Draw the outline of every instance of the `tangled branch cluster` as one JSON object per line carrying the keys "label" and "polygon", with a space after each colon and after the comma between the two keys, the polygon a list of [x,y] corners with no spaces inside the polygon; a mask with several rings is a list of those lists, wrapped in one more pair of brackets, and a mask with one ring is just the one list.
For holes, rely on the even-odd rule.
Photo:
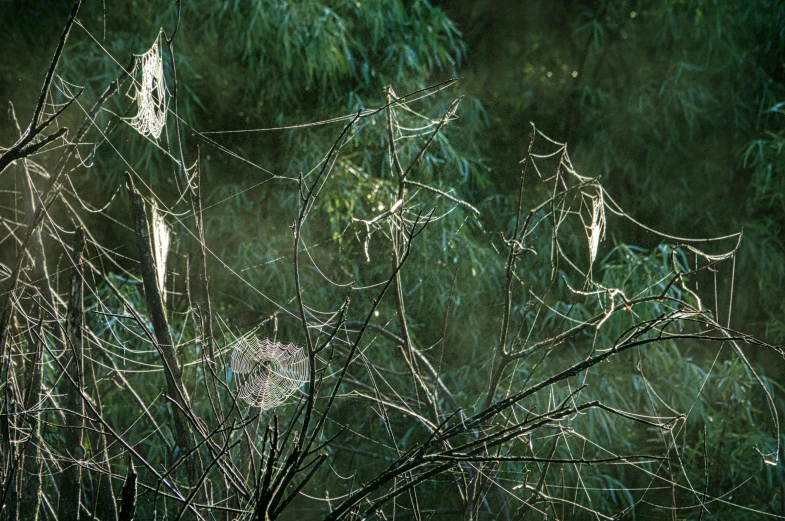
{"label": "tangled branch cluster", "polygon": [[[108,217],[105,222],[136,240],[130,259],[107,243],[92,225],[105,216],[79,196],[68,175],[90,167],[75,157],[78,146],[106,134],[95,118],[128,75],[122,72],[84,115],[84,123],[64,147],[46,149],[64,133],[42,137],[49,122],[40,122],[62,49],[79,7],[77,0],[54,58],[30,127],[0,158],[3,176],[16,164],[14,192],[27,205],[2,204],[3,224],[16,231],[2,238],[0,277],[5,286],[0,309],[0,505],[0,518],[18,521],[28,516],[52,519],[236,519],[260,521],[307,516],[335,521],[395,517],[455,519],[614,518],[642,512],[709,512],[719,504],[733,512],[764,514],[760,507],[731,505],[727,490],[710,481],[709,456],[691,424],[716,369],[723,350],[730,354],[728,374],[740,367],[762,406],[745,411],[767,429],[748,456],[769,467],[781,466],[779,419],[772,388],[746,359],[747,349],[783,350],[735,330],[719,312],[732,301],[714,275],[734,262],[742,235],[693,239],[661,234],[657,270],[640,276],[639,267],[650,265],[629,249],[603,250],[606,230],[619,222],[656,234],[627,215],[596,178],[578,174],[564,145],[533,128],[507,230],[500,234],[484,231],[481,207],[442,185],[454,181],[437,167],[426,177],[427,159],[456,118],[459,99],[434,116],[415,104],[454,85],[455,80],[400,96],[389,87],[380,106],[329,120],[344,124],[327,153],[306,174],[287,180],[299,207],[288,245],[286,297],[270,298],[266,287],[255,287],[212,246],[204,231],[199,152],[184,145],[177,126],[167,159],[184,183],[177,194],[154,192],[138,171],[126,172],[128,205],[121,208],[130,227]],[[339,284],[325,274],[330,255],[312,244],[310,224],[322,225],[319,202],[338,173],[357,172],[348,143],[362,139],[364,121],[378,121],[389,175],[372,180],[383,204],[364,209],[368,215],[346,220],[346,229],[374,269],[339,272],[353,279]],[[416,289],[439,273],[435,264],[412,274],[411,265],[418,251],[448,249],[464,226],[494,254],[468,267],[467,274],[494,264],[499,277],[480,295],[464,293],[439,304],[434,293]],[[284,344],[246,332],[237,343],[222,340],[233,336],[232,288],[221,288],[226,300],[216,307],[209,280],[218,272],[253,288],[298,343]],[[139,111],[130,123],[142,134],[160,138],[168,110],[159,43],[135,60],[143,75],[134,95]],[[449,349],[452,340],[471,336],[467,324],[450,322],[457,297],[477,306],[499,332],[476,340],[469,355]],[[678,353],[680,345],[709,350],[716,362],[697,377]],[[158,204],[174,222],[171,243],[190,252],[179,267],[168,265],[170,229],[156,209]],[[433,298],[437,312],[414,315],[412,301]],[[239,156],[196,130],[193,135],[235,161]],[[712,306],[694,281],[715,277]],[[674,399],[670,387],[690,384],[686,403]],[[51,172],[33,160],[38,152],[56,164]],[[650,370],[649,354],[666,353],[655,360],[672,366]],[[610,392],[625,378],[636,393]],[[60,259],[58,278],[50,275],[47,259]],[[595,265],[601,251],[616,261]],[[167,273],[172,297],[165,301]],[[526,191],[535,170],[536,188]],[[197,274],[177,280],[178,272]]]}

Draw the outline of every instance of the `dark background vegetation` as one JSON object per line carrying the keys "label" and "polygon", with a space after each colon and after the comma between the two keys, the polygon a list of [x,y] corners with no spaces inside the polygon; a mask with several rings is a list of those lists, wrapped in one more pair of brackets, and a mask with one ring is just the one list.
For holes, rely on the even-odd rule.
{"label": "dark background vegetation", "polygon": [[[291,269],[291,227],[299,212],[298,175],[311,172],[333,143],[343,123],[284,129],[384,105],[387,85],[400,95],[457,77],[458,83],[414,105],[400,116],[403,127],[438,119],[455,97],[461,97],[456,120],[445,126],[419,163],[417,178],[477,207],[480,216],[425,194],[418,201],[445,214],[439,226],[427,229],[402,274],[412,337],[442,372],[462,408],[480,410],[494,361],[488,339],[498,339],[505,291],[505,237],[514,232],[522,160],[527,156],[531,123],[553,139],[564,143],[577,173],[599,178],[602,186],[636,222],[611,216],[593,273],[608,286],[630,287],[630,296],[658,288],[656,280],[669,274],[669,247],[684,241],[667,240],[638,223],[675,237],[716,237],[744,231],[738,254],[715,270],[698,273],[688,284],[727,325],[775,345],[785,341],[785,2],[770,0],[739,2],[693,0],[580,2],[467,0],[249,1],[195,0],[183,3],[175,50],[177,105],[183,147],[191,164],[200,153],[205,233],[217,336],[224,347],[278,313],[278,335],[303,344],[302,326],[288,314],[297,307]],[[776,439],[759,386],[771,391],[782,412],[781,357],[770,350],[744,349],[752,365],[746,366],[728,348],[722,353],[690,341],[669,343],[649,356],[647,378],[663,388],[662,400],[692,415],[683,432],[684,473],[702,472],[718,501],[710,513],[718,519],[747,519],[747,509],[785,517],[782,463],[767,465],[756,451],[772,452]],[[384,280],[390,268],[388,238],[381,230],[368,238],[358,220],[369,220],[392,205],[396,188],[383,116],[358,121],[355,139],[341,149],[341,162],[315,203],[319,215],[310,220],[305,239],[322,272],[306,271],[304,282],[313,313],[335,308],[344,293],[324,279],[344,284]],[[74,167],[69,187],[88,208],[102,211],[83,215],[91,234],[87,254],[106,259],[103,269],[143,307],[123,172],[130,169],[178,216],[185,179],[164,151],[177,155],[174,120],[170,115],[159,150],[120,119],[135,114],[126,83],[98,116],[99,133],[77,150],[91,168]],[[176,21],[176,3],[150,0],[84,2],[60,63],[50,103],[63,102],[68,85],[84,86],[83,100],[94,100],[136,55],[147,50],[161,28],[170,35]],[[22,125],[32,110],[71,3],[0,1],[4,28],[0,56],[0,103],[12,103]],[[633,492],[648,485],[643,477],[605,468],[586,478],[602,491],[592,506],[606,513],[671,518],[662,496]],[[198,284],[195,242],[175,227],[167,306],[183,340],[198,334],[188,286]],[[598,376],[592,391],[639,411],[647,410],[634,356]],[[12,265],[18,187],[9,169],[0,174],[5,232],[0,232],[0,263]],[[546,257],[527,266],[511,313],[532,328],[528,291],[546,286],[551,268]],[[335,449],[334,474],[348,475],[362,462],[336,456],[353,444],[358,454],[374,452],[378,426],[360,429]],[[644,435],[598,420],[584,434],[591,440],[646,440]],[[346,403],[335,411],[334,435],[338,425],[371,424],[375,413]],[[546,304],[585,320],[594,315],[590,303],[572,295]],[[125,398],[118,390],[106,391],[102,405],[123,425]],[[320,496],[340,489],[342,481],[325,472],[307,492]],[[393,299],[380,303],[377,325],[397,332]],[[531,181],[523,191],[524,207],[534,207],[551,188]],[[72,229],[78,223],[71,208],[53,205],[53,219]],[[9,147],[19,135],[9,118],[0,127],[0,146]],[[393,372],[402,370],[391,347],[373,361]],[[399,418],[400,445],[422,435]],[[552,366],[584,357],[579,341]],[[61,253],[46,258],[56,275],[69,266]],[[353,309],[369,309],[374,294],[353,295]],[[401,145],[401,156],[412,160],[418,144],[411,138]],[[507,468],[504,485],[509,490],[523,478]],[[496,397],[521,384],[508,374]],[[47,169],[57,162],[57,149],[39,157]],[[83,114],[68,115],[62,124],[75,129]],[[200,356],[193,344],[179,352],[186,360]],[[575,226],[575,251],[579,253],[585,231]],[[725,252],[734,245],[710,243],[709,253]],[[677,518],[711,518],[696,508]],[[302,512],[322,512],[323,506],[301,502]],[[555,319],[543,326],[555,334],[564,326]],[[147,403],[156,401],[157,387],[142,396]],[[488,517],[515,515],[489,507]],[[681,250],[686,267],[698,260]],[[175,73],[165,57],[168,83]],[[765,377],[761,383],[752,376],[752,367]],[[713,468],[703,467],[709,453]]]}
{"label": "dark background vegetation", "polygon": [[[461,134],[452,138],[467,164],[460,171],[466,178],[460,189],[474,202],[515,191],[530,120],[547,134],[568,143],[575,164],[585,174],[600,175],[612,195],[639,219],[670,233],[691,229],[697,237],[745,230],[741,284],[734,309],[742,322],[783,339],[783,296],[774,290],[783,285],[783,195],[777,168],[781,163],[783,108],[783,6],[778,2],[534,2],[511,2],[502,7],[491,1],[395,5],[395,9],[380,2],[335,4],[335,21],[309,2],[295,8],[282,3],[256,10],[256,4],[225,6],[197,2],[185,7],[178,73],[184,83],[180,109],[197,130],[211,130],[272,127],[314,121],[381,100],[387,83],[401,92],[455,75],[461,77]],[[19,111],[32,108],[39,82],[60,33],[54,28],[68,10],[66,4],[3,2],[4,17],[9,23],[2,60],[3,99],[14,100]],[[86,4],[82,22],[96,35],[110,52],[129,47],[143,48],[172,17],[173,6],[132,2],[120,9]],[[306,144],[284,132],[271,132],[233,140],[273,173],[296,169],[308,158]],[[75,76],[84,73],[88,89],[100,87],[118,68],[89,37],[79,37],[66,61]],[[625,239],[649,246],[657,239],[642,235]],[[6,142],[13,138],[13,129],[5,126]],[[244,174],[225,175],[230,183]]]}

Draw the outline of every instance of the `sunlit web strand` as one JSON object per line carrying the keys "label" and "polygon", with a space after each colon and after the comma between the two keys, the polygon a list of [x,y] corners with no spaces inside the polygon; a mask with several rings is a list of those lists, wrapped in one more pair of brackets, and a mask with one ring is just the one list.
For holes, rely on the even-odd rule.
{"label": "sunlit web strand", "polygon": [[[383,110],[388,109],[393,106],[400,105],[406,108],[406,104],[431,96],[451,86],[458,81],[455,77],[441,83],[414,91],[399,98],[395,97],[387,104],[371,109],[362,108],[359,112],[355,112],[348,114],[314,122],[278,127],[271,127],[251,129],[243,129],[219,131],[202,131],[197,133],[202,136],[212,134],[252,133],[285,130],[291,130],[331,124],[350,120],[357,117],[362,118],[370,117]],[[416,114],[421,117],[425,118],[407,108],[407,110]]]}

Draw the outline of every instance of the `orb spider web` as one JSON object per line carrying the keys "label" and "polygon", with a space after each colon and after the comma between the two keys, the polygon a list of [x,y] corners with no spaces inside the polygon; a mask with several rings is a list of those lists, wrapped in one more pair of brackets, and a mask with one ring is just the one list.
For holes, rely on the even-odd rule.
{"label": "orb spider web", "polygon": [[294,344],[282,344],[268,339],[260,340],[253,337],[250,342],[242,337],[236,344],[232,355],[231,368],[235,374],[246,375],[237,396],[253,407],[259,407],[264,410],[274,408],[282,404],[307,381],[309,373],[308,360],[302,348]]}

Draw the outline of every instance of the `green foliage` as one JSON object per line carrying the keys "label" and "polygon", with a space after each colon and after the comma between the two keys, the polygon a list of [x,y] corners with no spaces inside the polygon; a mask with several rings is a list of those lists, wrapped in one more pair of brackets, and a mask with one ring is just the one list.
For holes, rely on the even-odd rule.
{"label": "green foliage", "polygon": [[[84,85],[83,99],[92,100],[160,35],[172,110],[159,143],[141,136],[125,120],[135,114],[128,80],[100,111],[71,175],[45,226],[46,247],[63,260],[62,223],[87,222],[105,280],[91,281],[86,310],[91,366],[106,421],[130,440],[141,457],[184,477],[171,421],[174,411],[143,297],[122,174],[130,170],[147,198],[159,202],[176,237],[169,259],[167,310],[195,417],[215,420],[215,403],[249,426],[232,454],[252,476],[273,458],[261,434],[273,413],[255,420],[234,402],[237,384],[227,362],[236,337],[265,332],[304,345],[309,334],[320,344],[336,319],[338,305],[350,296],[346,326],[316,359],[318,376],[330,388],[350,355],[357,329],[372,308],[369,328],[317,441],[338,440],[322,448],[328,462],[304,490],[317,496],[354,490],[378,476],[405,451],[424,446],[455,407],[455,422],[635,338],[642,344],[548,386],[457,438],[458,446],[568,402],[575,412],[492,449],[504,457],[574,458],[666,454],[617,464],[562,464],[558,479],[543,461],[474,462],[416,489],[423,512],[443,507],[462,512],[467,504],[446,493],[484,474],[497,479],[504,494],[537,504],[540,475],[548,494],[620,516],[662,516],[679,504],[695,519],[707,494],[712,515],[742,519],[748,512],[733,505],[774,511],[782,501],[782,464],[769,464],[779,445],[767,394],[782,395],[777,384],[755,373],[745,350],[706,332],[736,334],[718,323],[753,323],[775,339],[784,338],[785,222],[783,67],[785,8],[781,2],[604,2],[576,7],[566,1],[500,7],[490,0],[438,7],[425,0],[171,2],[138,0],[123,14],[94,1],[86,3],[58,71],[48,111]],[[209,359],[200,300],[200,248],[189,191],[198,171],[214,319],[216,359]],[[683,244],[640,226],[630,217],[680,236],[707,236],[745,227],[738,267],[733,255],[718,260],[691,247],[720,248],[725,242]],[[397,281],[403,303],[378,295],[402,251],[401,232],[431,212],[432,219],[418,237]],[[528,156],[522,136],[527,118],[568,142],[573,163],[557,142]],[[16,177],[3,182],[3,222],[22,222]],[[44,386],[60,393],[68,388],[55,352],[45,356]],[[594,203],[608,212],[608,238],[591,252]],[[29,20],[10,37],[9,48],[22,48],[37,26]],[[273,412],[282,423],[302,421],[300,405],[290,404]],[[138,516],[163,515],[147,490]],[[550,508],[559,519],[582,514],[553,499]],[[21,360],[27,333],[16,330],[10,343]],[[38,280],[31,280],[19,302],[32,308]],[[46,429],[44,441],[62,446],[62,431]],[[82,121],[82,109],[61,116],[70,127]],[[497,48],[513,65],[482,59]],[[178,6],[182,9],[174,45],[167,48]],[[292,512],[305,513],[313,504],[298,496]],[[608,407],[578,412],[578,404],[594,400]],[[536,346],[580,325],[587,326],[557,342]],[[298,231],[299,265],[293,266],[293,227]],[[61,13],[32,11],[57,26]],[[606,188],[631,214],[604,200]],[[59,426],[59,412],[46,411],[41,418]],[[467,71],[467,79],[457,86],[444,80]],[[40,162],[50,170],[57,161],[56,150]],[[4,82],[18,70],[2,60]],[[140,483],[151,483],[152,470],[142,468]],[[115,476],[126,473],[124,461],[110,467]],[[213,462],[215,447],[195,451]],[[485,505],[509,504],[488,493]],[[528,177],[520,176],[520,158],[527,159]],[[210,370],[225,387],[211,389]],[[334,141],[357,114],[345,138]],[[12,266],[10,247],[0,261]],[[300,298],[308,324],[300,324]]]}
{"label": "green foliage", "polygon": [[[785,99],[785,69],[781,60],[785,49],[785,3],[778,1],[729,2],[686,0],[655,2],[634,1],[575,4],[567,2],[528,3],[499,9],[493,1],[451,3],[445,7],[464,29],[467,43],[466,76],[468,92],[489,94],[495,102],[489,105],[491,139],[484,144],[498,184],[509,187],[514,178],[505,174],[508,165],[520,155],[519,127],[526,121],[534,121],[550,135],[564,138],[579,169],[587,175],[600,175],[611,194],[639,220],[676,235],[689,228],[695,236],[721,235],[742,228],[746,231],[738,269],[746,275],[736,282],[736,318],[782,340],[780,323],[783,280],[782,216],[769,204],[782,199],[780,145],[782,123],[779,104]],[[622,240],[654,246],[651,237],[626,228]]]}

